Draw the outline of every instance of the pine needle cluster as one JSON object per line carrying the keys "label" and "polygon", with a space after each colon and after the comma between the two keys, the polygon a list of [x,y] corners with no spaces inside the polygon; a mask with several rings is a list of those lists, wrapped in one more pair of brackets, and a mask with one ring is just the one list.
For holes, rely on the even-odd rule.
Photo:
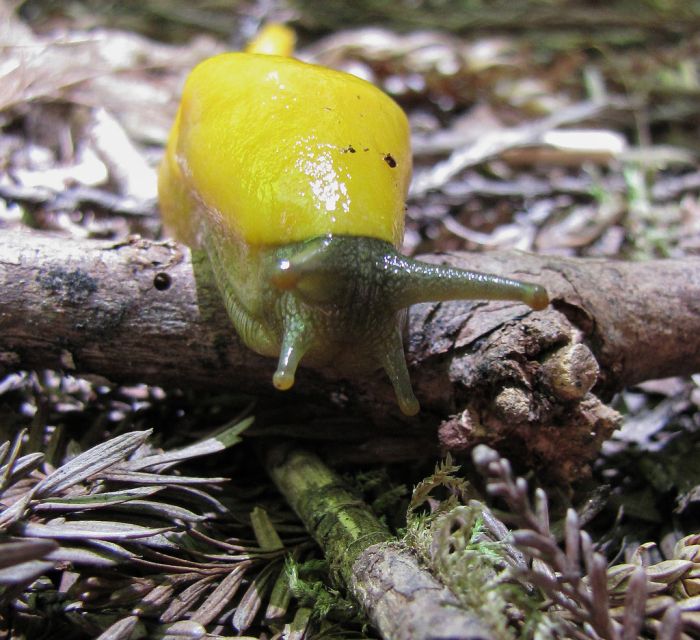
{"label": "pine needle cluster", "polygon": [[281,501],[270,511],[231,493],[236,491],[224,476],[190,475],[180,467],[197,468],[191,460],[217,454],[239,443],[252,418],[239,418],[188,445],[165,450],[155,445],[151,430],[128,431],[83,450],[75,440],[64,447],[54,446],[40,409],[29,427],[20,429],[15,437],[0,444],[0,635],[15,637],[80,639],[85,638],[125,639],[170,637],[207,638],[239,637],[252,630],[257,638],[261,628],[294,631],[301,638],[309,621],[295,620],[290,609],[291,594],[285,563],[289,556],[305,558],[314,545]]}

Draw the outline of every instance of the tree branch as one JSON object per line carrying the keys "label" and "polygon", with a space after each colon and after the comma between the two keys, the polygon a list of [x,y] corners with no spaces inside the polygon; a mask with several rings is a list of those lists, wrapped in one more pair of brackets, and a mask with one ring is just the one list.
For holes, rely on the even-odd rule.
{"label": "tree branch", "polygon": [[[592,392],[603,395],[648,378],[700,371],[700,260],[694,259],[633,263],[569,259],[513,253],[461,254],[424,259],[448,261],[459,266],[542,282],[549,290],[553,303],[546,311],[534,313],[518,303],[453,302],[418,305],[411,310],[407,338],[408,357],[415,388],[424,410],[410,421],[398,413],[391,387],[380,372],[349,382],[333,372],[302,369],[293,393],[275,393],[270,382],[274,363],[249,351],[237,339],[203,263],[178,244],[137,240],[124,243],[65,239],[34,233],[5,231],[0,251],[0,373],[23,369],[60,369],[77,374],[96,374],[118,382],[137,382],[197,389],[233,390],[272,397],[287,417],[287,403],[307,398],[306,425],[294,431],[300,437],[372,443],[372,447],[332,448],[336,455],[366,459],[370,450],[386,459],[430,454],[436,426],[449,415],[453,416],[438,426],[441,446],[458,452],[480,442],[503,444],[533,465],[545,462],[555,475],[569,478],[579,474],[617,423],[617,418]],[[311,419],[340,413],[344,416],[358,419],[351,429],[320,429]]]}

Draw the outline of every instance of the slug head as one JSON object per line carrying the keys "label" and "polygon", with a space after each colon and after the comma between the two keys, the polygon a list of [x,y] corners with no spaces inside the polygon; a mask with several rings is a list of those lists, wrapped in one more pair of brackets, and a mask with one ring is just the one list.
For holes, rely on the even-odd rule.
{"label": "slug head", "polygon": [[400,408],[406,415],[415,415],[420,407],[413,393],[403,351],[402,328],[406,308],[413,303],[453,299],[505,299],[521,301],[535,309],[543,309],[548,303],[547,294],[541,286],[486,274],[419,262],[399,254],[389,242],[367,237],[328,235],[274,249],[268,256],[264,270],[266,279],[272,292],[270,312],[277,317],[280,350],[278,364],[273,380],[278,389],[288,389],[293,385],[296,368],[303,357],[316,364],[331,363],[343,370],[365,371],[381,367],[386,371],[394,387]]}

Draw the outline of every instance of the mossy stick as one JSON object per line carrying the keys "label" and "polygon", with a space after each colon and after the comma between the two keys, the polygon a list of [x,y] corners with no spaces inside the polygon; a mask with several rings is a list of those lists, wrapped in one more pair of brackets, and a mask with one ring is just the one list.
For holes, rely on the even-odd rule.
{"label": "mossy stick", "polygon": [[451,638],[463,640],[489,639],[495,636],[473,613],[460,607],[455,596],[420,565],[413,555],[401,547],[384,524],[380,522],[367,505],[350,491],[339,476],[323,463],[317,455],[286,443],[279,443],[266,450],[264,456],[267,471],[279,489],[321,547],[331,568],[333,577],[343,583],[358,601],[383,638],[390,640],[419,640],[423,638]]}

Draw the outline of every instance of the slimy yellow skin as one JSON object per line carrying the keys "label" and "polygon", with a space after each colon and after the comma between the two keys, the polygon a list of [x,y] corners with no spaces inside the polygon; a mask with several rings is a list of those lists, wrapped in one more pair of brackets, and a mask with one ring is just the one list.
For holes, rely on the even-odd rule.
{"label": "slimy yellow skin", "polygon": [[[189,76],[159,173],[159,197],[164,224],[176,238],[205,251],[230,316],[242,340],[256,352],[279,359],[273,382],[279,389],[291,388],[299,360],[321,367],[330,364],[343,371],[358,372],[384,368],[393,384],[401,410],[412,416],[420,409],[411,387],[403,351],[401,329],[408,305],[423,301],[459,298],[515,299],[539,310],[548,304],[546,292],[539,285],[413,261],[397,252],[403,239],[405,198],[412,171],[408,122],[400,107],[373,85],[347,74],[281,56],[231,52],[202,62]],[[266,31],[252,48],[258,51],[290,46],[284,32]]]}
{"label": "slimy yellow skin", "polygon": [[169,167],[178,183],[184,180],[190,192],[205,197],[207,214],[245,243],[256,246],[296,242],[324,234],[369,236],[384,239],[397,246],[402,242],[404,199],[412,171],[408,124],[401,108],[374,86],[353,76],[284,57],[230,52],[210,59],[197,66],[186,82],[175,132],[168,149]]}

